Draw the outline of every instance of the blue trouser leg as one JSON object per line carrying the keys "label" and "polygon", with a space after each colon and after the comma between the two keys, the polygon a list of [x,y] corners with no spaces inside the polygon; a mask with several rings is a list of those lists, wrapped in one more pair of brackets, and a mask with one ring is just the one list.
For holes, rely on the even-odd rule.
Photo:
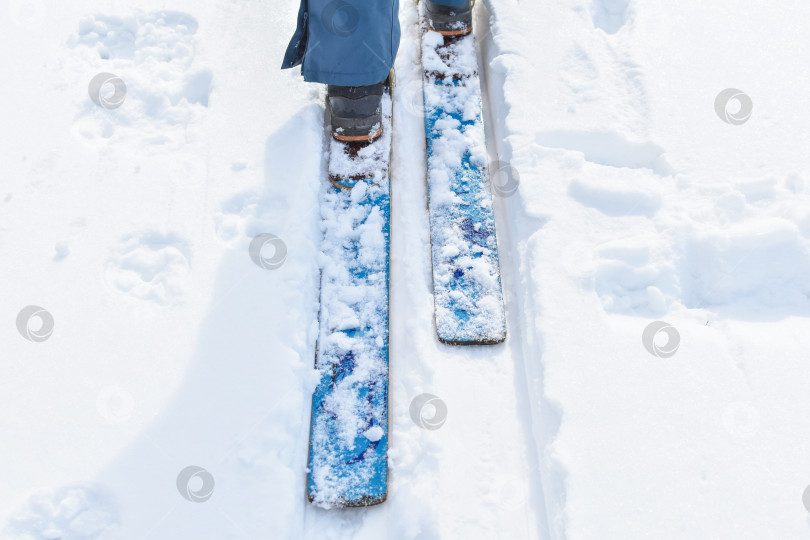
{"label": "blue trouser leg", "polygon": [[301,0],[297,29],[287,49],[282,68],[290,68],[300,64],[305,81],[345,86],[361,86],[373,84],[384,80],[393,66],[400,40],[398,9],[399,0]]}

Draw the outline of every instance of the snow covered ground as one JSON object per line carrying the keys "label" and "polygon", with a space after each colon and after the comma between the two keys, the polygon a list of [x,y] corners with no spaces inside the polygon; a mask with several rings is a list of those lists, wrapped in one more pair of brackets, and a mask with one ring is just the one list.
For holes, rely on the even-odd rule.
{"label": "snow covered ground", "polygon": [[[305,502],[304,487],[318,299],[319,211],[316,204],[323,163],[323,90],[277,68],[294,25],[298,2],[216,2],[7,0],[0,12],[1,88],[0,269],[0,537],[14,539],[469,538],[540,539],[665,538],[806,538],[810,531],[803,495],[810,482],[810,368],[810,123],[806,2],[643,2],[639,0],[479,0],[476,13],[491,160],[500,163],[495,200],[509,336],[504,345],[462,350],[437,343],[433,321],[416,6],[402,1],[403,35],[397,67],[392,210],[390,489],[388,502],[368,509],[322,510]],[[426,392],[445,404],[448,418],[439,429],[424,429],[411,419],[410,404]],[[251,240],[259,234],[275,235],[285,249],[250,257]],[[93,102],[87,88],[102,72],[110,82]],[[745,94],[724,104],[726,88]]]}

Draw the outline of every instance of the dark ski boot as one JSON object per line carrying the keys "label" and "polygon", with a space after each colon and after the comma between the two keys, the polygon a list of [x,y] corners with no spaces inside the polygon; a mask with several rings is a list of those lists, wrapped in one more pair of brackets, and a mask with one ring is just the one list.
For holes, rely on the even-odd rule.
{"label": "dark ski boot", "polygon": [[430,29],[446,36],[467,35],[472,29],[472,0],[465,0],[461,5],[455,6],[448,6],[437,4],[430,0],[423,0],[426,5],[426,16]]}
{"label": "dark ski boot", "polygon": [[340,86],[328,85],[327,104],[330,115],[332,135],[335,139],[348,142],[361,141],[372,141],[382,134],[382,123],[381,102],[384,91],[385,81],[367,86]]}

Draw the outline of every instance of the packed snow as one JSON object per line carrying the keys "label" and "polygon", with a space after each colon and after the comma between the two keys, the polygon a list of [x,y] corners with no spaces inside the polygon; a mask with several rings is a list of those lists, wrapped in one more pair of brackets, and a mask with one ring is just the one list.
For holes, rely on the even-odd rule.
{"label": "packed snow", "polygon": [[[324,228],[320,196],[326,183],[323,90],[278,67],[297,18],[298,2],[142,2],[9,0],[0,13],[3,73],[0,220],[1,275],[0,406],[0,537],[15,540],[230,538],[484,539],[805,538],[810,534],[810,440],[807,353],[810,348],[810,123],[806,2],[642,2],[638,0],[478,0],[474,20],[508,336],[502,345],[461,349],[439,344],[434,323],[418,15],[414,2],[401,1],[402,42],[397,60],[391,192],[389,499],[380,506],[324,510],[306,500],[306,475],[312,394],[321,379],[315,367]],[[363,426],[367,441],[381,441],[380,429]],[[347,317],[336,329],[358,324]]]}

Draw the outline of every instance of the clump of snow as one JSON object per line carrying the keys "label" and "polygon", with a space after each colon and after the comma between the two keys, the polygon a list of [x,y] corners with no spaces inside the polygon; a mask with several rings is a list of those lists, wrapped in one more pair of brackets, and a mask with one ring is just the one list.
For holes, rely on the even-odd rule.
{"label": "clump of snow", "polygon": [[459,36],[445,38],[442,34],[429,30],[423,19],[422,28],[422,69],[427,73],[440,78],[468,78],[477,76],[478,63],[473,35]]}
{"label": "clump of snow", "polygon": [[373,426],[368,429],[364,434],[366,438],[373,442],[379,441],[384,435],[384,431],[382,427],[377,425],[378,426]]}

